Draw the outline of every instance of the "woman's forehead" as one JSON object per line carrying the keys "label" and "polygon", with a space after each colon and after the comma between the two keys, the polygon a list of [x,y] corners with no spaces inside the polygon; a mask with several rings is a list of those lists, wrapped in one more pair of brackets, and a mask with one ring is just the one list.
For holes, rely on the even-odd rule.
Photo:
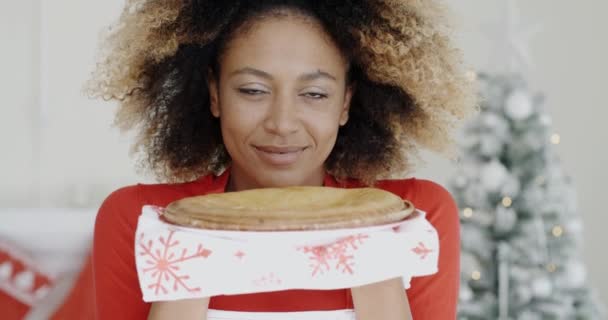
{"label": "woman's forehead", "polygon": [[271,74],[275,71],[285,71],[290,70],[305,73],[310,77],[314,76],[310,72],[320,70],[321,74],[325,73],[334,76],[335,73],[343,73],[346,66],[346,62],[342,53],[323,29],[320,24],[304,20],[300,17],[290,16],[268,18],[258,21],[250,29],[243,33],[237,33],[226,46],[221,59],[222,68],[229,72],[245,68],[259,69]]}

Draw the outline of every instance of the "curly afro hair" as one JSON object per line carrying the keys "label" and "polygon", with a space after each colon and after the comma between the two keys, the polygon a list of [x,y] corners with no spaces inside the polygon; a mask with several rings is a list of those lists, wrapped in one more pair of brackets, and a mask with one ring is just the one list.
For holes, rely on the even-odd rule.
{"label": "curly afro hair", "polygon": [[223,144],[218,119],[212,116],[209,108],[208,69],[217,72],[219,56],[228,41],[259,19],[285,10],[316,19],[350,62],[349,81],[356,84],[347,124],[340,128],[335,146],[325,163],[326,170],[338,179],[355,178],[370,186],[379,179],[409,172],[420,147],[455,156],[452,130],[457,122],[478,109],[473,80],[462,67],[460,52],[450,44],[444,7],[432,0],[258,0],[254,1],[152,0],[127,0],[119,20],[109,28],[104,37],[97,66],[85,88],[89,96],[120,102],[115,122],[121,130],[137,130],[138,136],[132,151],[140,155],[139,164],[154,173],[158,179],[168,182],[188,181],[207,174],[219,172],[232,161]]}

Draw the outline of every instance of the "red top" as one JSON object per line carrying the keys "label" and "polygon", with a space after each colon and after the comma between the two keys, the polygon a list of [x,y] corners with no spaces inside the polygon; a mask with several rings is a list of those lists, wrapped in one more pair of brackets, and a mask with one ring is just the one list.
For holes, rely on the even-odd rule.
{"label": "red top", "polygon": [[[151,305],[143,301],[138,281],[134,253],[135,234],[138,217],[144,204],[166,206],[171,202],[185,197],[224,192],[230,171],[226,170],[221,176],[208,175],[192,182],[177,184],[139,184],[122,188],[109,195],[100,208],[96,219],[93,249],[93,264],[96,312],[97,319],[146,319]],[[415,207],[427,213],[426,218],[438,231],[440,245],[438,272],[429,276],[412,278],[410,288],[406,290],[413,319],[420,320],[456,319],[456,312],[459,284],[460,233],[458,209],[450,193],[440,185],[432,181],[411,178],[398,180],[382,180],[375,187],[389,191],[411,201]],[[353,309],[353,304],[349,289],[332,290],[291,290],[261,293],[211,297],[209,308],[221,310],[263,312],[328,310]],[[349,188],[361,186],[355,179],[340,183],[327,173],[324,180],[324,186]]]}

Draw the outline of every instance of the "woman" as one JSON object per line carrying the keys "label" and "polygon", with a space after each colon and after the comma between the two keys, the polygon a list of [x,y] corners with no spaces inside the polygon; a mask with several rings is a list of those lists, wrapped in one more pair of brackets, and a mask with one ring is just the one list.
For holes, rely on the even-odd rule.
{"label": "woman", "polygon": [[[101,319],[157,319],[166,318],[205,319],[208,309],[256,312],[285,312],[356,309],[358,319],[407,319],[410,312],[414,319],[455,319],[459,277],[459,221],[457,208],[450,194],[441,186],[425,179],[387,179],[394,175],[411,172],[411,161],[419,147],[450,152],[452,120],[462,118],[475,108],[471,85],[460,68],[458,55],[443,33],[442,8],[432,1],[296,1],[201,1],[191,0],[143,1],[131,0],[107,38],[106,49],[89,87],[91,95],[120,100],[116,123],[123,129],[138,129],[136,148],[142,156],[141,161],[164,183],[124,187],[112,193],[102,204],[96,222],[93,254],[97,315]],[[293,185],[350,187],[369,186],[385,189],[413,202],[436,228],[440,238],[439,271],[434,275],[413,279],[406,293],[397,279],[362,287],[338,290],[295,290],[219,297],[149,305],[142,300],[134,259],[134,233],[142,204],[165,205],[180,198],[211,193]]]}

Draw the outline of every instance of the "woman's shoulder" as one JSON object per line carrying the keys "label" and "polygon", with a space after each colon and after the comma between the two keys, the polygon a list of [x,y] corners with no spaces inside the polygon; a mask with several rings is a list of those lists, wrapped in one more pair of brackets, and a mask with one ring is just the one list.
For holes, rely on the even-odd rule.
{"label": "woman's shoulder", "polygon": [[97,220],[110,220],[115,221],[119,220],[127,223],[133,225],[136,221],[144,205],[152,205],[161,207],[165,207],[172,202],[186,197],[204,194],[210,190],[212,185],[213,176],[209,175],[201,178],[194,181],[181,183],[140,183],[124,186],[114,190],[103,201],[98,211]]}
{"label": "woman's shoulder", "polygon": [[102,205],[121,206],[137,204],[142,204],[161,205],[168,200],[172,201],[181,195],[186,195],[192,191],[192,183],[138,183],[131,185],[123,186],[113,191],[107,196]]}
{"label": "woman's shoulder", "polygon": [[439,183],[431,180],[409,177],[411,178],[379,180],[375,187],[394,193],[404,199],[411,201],[414,206],[418,209],[426,212],[428,219],[433,220],[441,216],[443,220],[449,217],[458,219],[458,210],[457,205],[452,195],[448,189]]}
{"label": "woman's shoulder", "polygon": [[392,192],[403,197],[406,196],[425,199],[430,198],[440,201],[453,200],[451,193],[441,184],[431,180],[425,179],[421,179],[414,177],[409,178],[378,180],[375,186],[384,190]]}

